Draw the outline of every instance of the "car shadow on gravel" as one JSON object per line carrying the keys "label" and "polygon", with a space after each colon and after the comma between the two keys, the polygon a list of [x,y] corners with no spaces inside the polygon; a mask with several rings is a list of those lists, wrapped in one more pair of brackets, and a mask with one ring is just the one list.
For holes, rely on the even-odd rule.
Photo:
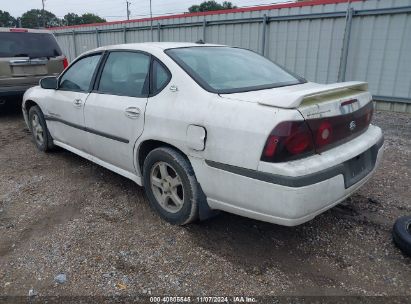
{"label": "car shadow on gravel", "polygon": [[[325,295],[328,287],[331,294],[343,293],[349,285],[355,285],[364,278],[380,279],[382,284],[386,284],[385,279],[391,276],[390,272],[397,267],[404,269],[410,266],[411,260],[399,252],[392,243],[391,234],[391,221],[374,215],[373,208],[380,209],[381,203],[361,194],[357,194],[305,224],[294,227],[287,227],[258,221],[234,215],[223,213],[212,219],[186,228],[196,245],[218,256],[234,265],[249,275],[264,279],[275,269],[279,270],[293,281],[296,292],[309,295],[315,289],[314,295],[319,293],[317,288],[323,288]],[[365,266],[382,259],[386,260],[386,266],[391,264],[395,268],[391,269],[384,269]],[[305,289],[310,282],[318,287],[313,289]],[[406,276],[406,270],[402,275]],[[342,283],[342,287],[337,286]]]}
{"label": "car shadow on gravel", "polygon": [[[222,213],[218,216],[212,219],[187,228],[191,235],[198,245],[219,255],[231,261],[252,274],[263,274],[270,264],[275,264],[279,261],[283,261],[286,265],[299,268],[298,258],[309,259],[308,251],[313,251],[313,247],[317,246],[315,238],[321,237],[322,232],[329,234],[328,229],[336,220],[332,213],[335,211],[329,211],[310,222],[296,227],[287,227],[258,221],[226,213]],[[349,228],[340,227],[339,231],[332,234],[338,234]]]}

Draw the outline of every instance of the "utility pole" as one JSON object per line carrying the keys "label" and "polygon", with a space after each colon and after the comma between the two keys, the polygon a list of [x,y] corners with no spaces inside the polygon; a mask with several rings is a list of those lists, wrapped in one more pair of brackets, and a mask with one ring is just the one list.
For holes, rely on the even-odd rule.
{"label": "utility pole", "polygon": [[151,35],[151,39],[152,43],[154,41],[153,36],[153,23],[152,8],[152,0],[150,0],[150,25]]}
{"label": "utility pole", "polygon": [[129,7],[131,4],[131,2],[127,1],[129,0],[126,0],[127,12],[127,20],[130,20],[130,11]]}
{"label": "utility pole", "polygon": [[45,0],[42,0],[42,17],[43,25],[44,29],[46,27],[45,14]]}

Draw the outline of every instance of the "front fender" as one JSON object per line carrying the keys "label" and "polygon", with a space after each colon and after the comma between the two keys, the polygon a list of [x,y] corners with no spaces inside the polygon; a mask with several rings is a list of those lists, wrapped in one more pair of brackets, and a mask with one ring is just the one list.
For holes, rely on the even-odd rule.
{"label": "front fender", "polygon": [[27,103],[29,101],[33,102],[39,105],[40,107],[36,92],[38,92],[39,89],[42,89],[38,86],[34,86],[36,87],[32,87],[25,91],[24,95],[23,96],[22,107],[22,111],[25,122],[27,127],[30,129],[28,118]]}

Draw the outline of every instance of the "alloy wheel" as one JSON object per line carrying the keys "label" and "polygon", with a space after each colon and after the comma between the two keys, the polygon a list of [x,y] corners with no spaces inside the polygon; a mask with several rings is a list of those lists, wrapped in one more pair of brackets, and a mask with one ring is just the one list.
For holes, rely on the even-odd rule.
{"label": "alloy wheel", "polygon": [[36,141],[39,145],[43,145],[44,141],[44,131],[42,125],[40,124],[40,120],[37,114],[36,113],[32,115],[31,125],[33,134]]}
{"label": "alloy wheel", "polygon": [[180,211],[183,206],[184,202],[184,190],[182,181],[176,170],[169,164],[165,162],[161,161],[154,164],[151,170],[150,177],[151,188],[154,195],[159,204],[163,208],[168,212],[172,213],[176,213]]}

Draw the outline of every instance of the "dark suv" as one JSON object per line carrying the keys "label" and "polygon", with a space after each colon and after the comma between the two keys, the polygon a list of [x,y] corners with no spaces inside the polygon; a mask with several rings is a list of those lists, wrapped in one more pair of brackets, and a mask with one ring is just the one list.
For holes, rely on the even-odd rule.
{"label": "dark suv", "polygon": [[5,101],[16,97],[20,98],[27,89],[38,84],[40,79],[48,75],[55,76],[60,74],[69,63],[63,54],[55,38],[51,32],[44,30],[38,30],[14,28],[0,28],[0,105],[5,103]]}

